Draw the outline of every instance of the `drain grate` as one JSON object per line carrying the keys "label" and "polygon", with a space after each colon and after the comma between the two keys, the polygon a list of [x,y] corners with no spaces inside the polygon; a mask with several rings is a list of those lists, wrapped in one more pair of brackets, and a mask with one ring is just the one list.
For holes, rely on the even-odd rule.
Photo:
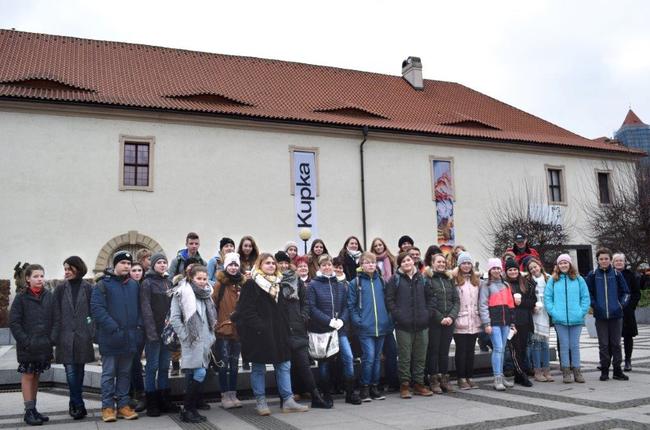
{"label": "drain grate", "polygon": [[299,428],[285,422],[272,416],[259,416],[256,412],[254,408],[247,408],[245,407],[240,409],[228,409],[228,412],[232,414],[241,420],[250,424],[261,430],[300,430]]}
{"label": "drain grate", "polygon": [[183,422],[180,418],[179,414],[174,414],[169,416],[181,429],[196,430],[221,430],[221,428],[212,423],[208,421],[203,422],[199,423],[189,423]]}

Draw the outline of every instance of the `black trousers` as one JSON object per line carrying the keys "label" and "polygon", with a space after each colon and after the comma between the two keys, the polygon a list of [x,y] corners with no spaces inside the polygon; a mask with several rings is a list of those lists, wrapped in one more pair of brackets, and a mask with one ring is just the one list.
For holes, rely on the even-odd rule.
{"label": "black trousers", "polygon": [[311,369],[308,351],[308,346],[302,346],[304,347],[292,348],[291,355],[291,378],[293,390],[296,393],[309,393],[313,391],[316,386]]}
{"label": "black trousers", "polygon": [[512,354],[513,358],[513,362],[516,362],[514,366],[515,374],[521,376],[525,375],[524,363],[526,362],[525,358],[527,351],[529,336],[533,327],[527,324],[525,325],[515,325],[517,332],[511,341],[511,345],[513,348]]}
{"label": "black trousers", "polygon": [[460,378],[473,378],[475,350],[476,341],[478,337],[478,333],[476,334],[454,334],[453,336],[456,348],[455,353],[455,362],[457,377]]}
{"label": "black trousers", "polygon": [[627,361],[631,361],[632,354],[633,350],[633,339],[635,339],[631,336],[627,337],[627,336],[623,338],[624,342],[624,346],[625,360]]}
{"label": "black trousers", "polygon": [[622,318],[606,320],[596,320],[596,324],[599,346],[600,365],[602,370],[608,370],[610,366],[610,363],[613,364],[614,369],[620,369],[622,360],[621,342],[622,322]]}
{"label": "black trousers", "polygon": [[429,332],[428,330],[429,340],[427,354],[427,361],[425,374],[444,374],[448,373],[449,352],[454,329],[453,325],[449,326],[442,326],[438,321],[429,326]]}

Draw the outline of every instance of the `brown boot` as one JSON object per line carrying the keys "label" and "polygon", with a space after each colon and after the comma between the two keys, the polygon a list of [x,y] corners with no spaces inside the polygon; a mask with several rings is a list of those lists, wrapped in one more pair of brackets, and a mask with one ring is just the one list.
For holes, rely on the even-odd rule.
{"label": "brown boot", "polygon": [[471,389],[478,389],[479,387],[480,386],[471,379],[472,378],[467,378],[467,382],[469,385]]}
{"label": "brown boot", "polygon": [[455,392],[455,391],[452,385],[450,384],[449,379],[449,374],[442,374],[440,382],[440,386],[443,392],[447,393],[451,393]]}
{"label": "brown boot", "polygon": [[463,378],[458,378],[457,382],[459,390],[468,390],[472,388],[469,383],[467,379]]}
{"label": "brown boot", "polygon": [[400,386],[400,397],[403,399],[410,399],[412,396],[410,389],[410,384],[407,382],[403,382]]}
{"label": "brown boot", "polygon": [[538,382],[547,382],[547,380],[543,375],[542,370],[539,368],[535,368],[534,371],[534,380]]}
{"label": "brown boot", "polygon": [[585,380],[581,372],[581,369],[579,368],[574,367],[573,369],[573,373],[574,379],[576,383],[585,383]]}
{"label": "brown boot", "polygon": [[443,392],[440,385],[441,379],[441,375],[432,374],[429,379],[430,381],[430,389],[433,393],[438,394],[442,394]]}
{"label": "brown boot", "polygon": [[543,375],[549,383],[550,382],[554,382],[554,379],[550,372],[550,367],[547,367],[543,369]]}
{"label": "brown boot", "polygon": [[415,383],[413,389],[413,394],[426,397],[434,395],[433,394],[433,393],[429,388],[424,385],[417,383]]}

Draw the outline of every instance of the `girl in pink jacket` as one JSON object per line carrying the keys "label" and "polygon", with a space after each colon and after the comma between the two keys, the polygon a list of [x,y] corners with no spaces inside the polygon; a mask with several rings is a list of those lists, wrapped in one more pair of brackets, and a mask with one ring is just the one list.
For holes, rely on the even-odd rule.
{"label": "girl in pink jacket", "polygon": [[456,346],[455,355],[455,363],[458,385],[461,390],[475,389],[479,386],[472,381],[476,340],[482,328],[478,305],[479,301],[480,282],[478,274],[474,271],[472,257],[468,252],[461,252],[458,257],[458,270],[454,280],[460,299],[460,307],[458,316],[455,322],[454,341]]}

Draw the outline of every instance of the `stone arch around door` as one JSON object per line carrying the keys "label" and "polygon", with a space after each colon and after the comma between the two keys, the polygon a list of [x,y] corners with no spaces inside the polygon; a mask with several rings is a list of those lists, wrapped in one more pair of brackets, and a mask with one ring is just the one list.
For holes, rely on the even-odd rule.
{"label": "stone arch around door", "polygon": [[134,255],[139,250],[143,248],[149,249],[153,253],[164,251],[157,241],[146,235],[142,234],[137,231],[129,231],[129,232],[116,236],[109,240],[101,249],[97,257],[94,269],[94,273],[100,273],[110,265],[113,254],[119,250],[126,250],[130,252]]}

